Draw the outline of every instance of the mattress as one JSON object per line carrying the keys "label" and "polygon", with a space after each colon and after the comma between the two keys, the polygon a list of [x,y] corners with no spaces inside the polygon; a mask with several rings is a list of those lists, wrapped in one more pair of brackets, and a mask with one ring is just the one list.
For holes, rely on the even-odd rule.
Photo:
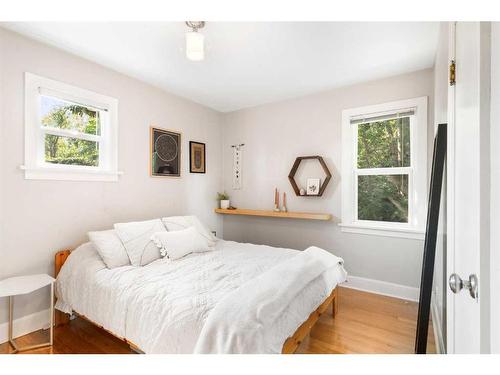
{"label": "mattress", "polygon": [[[244,284],[278,264],[297,254],[297,250],[218,240],[214,251],[189,255],[174,261],[164,258],[142,267],[125,266],[113,269],[107,268],[91,243],[83,244],[70,254],[56,280],[57,309],[66,312],[77,312],[118,336],[132,342],[146,353],[192,353],[207,317],[218,301]],[[337,284],[344,281],[346,274],[341,265],[326,271],[309,283],[286,308],[273,327],[275,339],[268,352],[279,352],[284,342],[330,294]]]}

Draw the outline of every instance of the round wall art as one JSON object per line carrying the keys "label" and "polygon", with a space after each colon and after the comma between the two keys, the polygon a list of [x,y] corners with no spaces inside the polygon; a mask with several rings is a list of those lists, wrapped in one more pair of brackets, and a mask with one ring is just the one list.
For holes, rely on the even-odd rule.
{"label": "round wall art", "polygon": [[173,131],[151,127],[150,138],[151,153],[150,168],[150,172],[151,176],[163,176],[178,177],[180,176],[181,134]]}

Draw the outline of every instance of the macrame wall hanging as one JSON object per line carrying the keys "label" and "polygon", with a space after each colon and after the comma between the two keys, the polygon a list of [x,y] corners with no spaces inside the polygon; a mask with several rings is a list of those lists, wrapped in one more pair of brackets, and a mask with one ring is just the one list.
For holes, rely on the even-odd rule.
{"label": "macrame wall hanging", "polygon": [[234,190],[238,190],[242,188],[242,148],[245,144],[240,144],[236,145],[232,145],[233,151],[233,183],[232,185]]}

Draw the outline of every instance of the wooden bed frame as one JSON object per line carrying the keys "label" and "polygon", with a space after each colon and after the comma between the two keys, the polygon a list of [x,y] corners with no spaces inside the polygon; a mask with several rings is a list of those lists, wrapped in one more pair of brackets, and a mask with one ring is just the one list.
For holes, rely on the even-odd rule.
{"label": "wooden bed frame", "polygon": [[[282,354],[293,354],[297,349],[303,340],[310,332],[313,327],[320,317],[328,308],[331,304],[332,310],[332,315],[334,319],[338,311],[338,291],[336,287],[332,292],[318,308],[310,314],[309,318],[296,330],[294,334],[285,341],[282,348]],[[55,258],[55,277],[57,277],[62,267],[69,256],[72,250],[66,249],[56,253]],[[76,315],[88,321],[128,344],[132,350],[139,353],[143,353],[143,351],[136,345],[125,338],[120,337],[84,316],[75,312]],[[55,310],[55,324],[58,326],[69,323],[70,319],[70,315],[57,310]]]}

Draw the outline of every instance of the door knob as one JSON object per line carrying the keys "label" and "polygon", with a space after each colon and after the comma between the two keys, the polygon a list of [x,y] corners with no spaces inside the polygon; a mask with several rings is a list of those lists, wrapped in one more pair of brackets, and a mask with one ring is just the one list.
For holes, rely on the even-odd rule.
{"label": "door knob", "polygon": [[468,280],[462,280],[458,274],[454,273],[449,276],[449,285],[451,290],[456,294],[460,292],[464,288],[469,290],[469,293],[473,299],[477,299],[478,295],[478,279],[475,274],[471,274]]}

